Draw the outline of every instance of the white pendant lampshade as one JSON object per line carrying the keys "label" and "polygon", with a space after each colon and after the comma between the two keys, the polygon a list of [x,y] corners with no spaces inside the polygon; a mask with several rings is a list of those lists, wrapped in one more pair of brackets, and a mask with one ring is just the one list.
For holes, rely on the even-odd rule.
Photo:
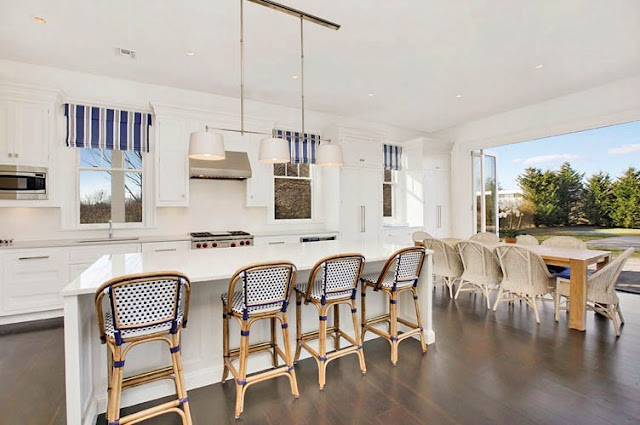
{"label": "white pendant lampshade", "polygon": [[332,166],[342,166],[344,165],[342,146],[336,145],[330,143],[326,143],[318,146],[316,154],[316,165],[323,167]]}
{"label": "white pendant lampshade", "polygon": [[222,134],[204,131],[191,132],[189,144],[189,158],[193,159],[214,161],[217,160],[224,160],[226,157],[224,142]]}
{"label": "white pendant lampshade", "polygon": [[261,141],[259,149],[259,161],[263,163],[269,163],[273,164],[280,163],[287,163],[291,161],[290,157],[289,144],[285,139],[273,138],[266,138]]}

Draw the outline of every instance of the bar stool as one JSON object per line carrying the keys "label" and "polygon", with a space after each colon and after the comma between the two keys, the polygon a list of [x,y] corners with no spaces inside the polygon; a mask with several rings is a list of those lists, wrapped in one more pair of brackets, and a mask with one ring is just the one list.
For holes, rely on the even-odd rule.
{"label": "bar stool", "polygon": [[[286,312],[289,300],[296,279],[296,267],[292,262],[269,262],[250,265],[236,271],[230,281],[228,293],[222,295],[223,311],[223,344],[224,366],[222,380],[224,384],[230,370],[235,380],[236,388],[236,396],[235,419],[239,418],[244,408],[244,396],[249,385],[280,376],[287,376],[290,381],[291,391],[296,399],[299,395],[290,347]],[[247,376],[247,365],[249,354],[273,350],[272,359],[274,368]],[[249,345],[250,328],[252,324],[263,319],[270,319],[271,338],[269,342]],[[229,349],[229,322],[231,317],[235,318],[240,325],[240,349]],[[278,346],[275,330],[276,320],[280,322],[282,331],[284,351]],[[278,368],[278,356],[285,362],[284,366]],[[235,288],[238,283],[243,287],[236,293]],[[233,363],[236,359],[240,362],[237,370]]]}
{"label": "bar stool", "polygon": [[[180,332],[187,324],[190,289],[190,283],[188,277],[178,272],[159,272],[155,273],[131,275],[115,278],[105,283],[96,291],[95,298],[98,322],[102,343],[107,345],[108,381],[106,418],[109,425],[123,425],[129,423],[135,423],[168,413],[176,413],[181,417],[183,425],[192,425],[187,394],[183,374],[180,346]],[[178,399],[125,416],[120,418],[121,390],[163,379],[173,379]],[[126,356],[134,346],[153,341],[162,341],[167,343],[171,354],[172,366],[146,372],[123,379],[123,371]],[[110,308],[103,314],[103,302]]]}
{"label": "bar stool", "polygon": [[[364,340],[364,334],[368,329],[388,341],[391,346],[391,362],[395,366],[398,360],[398,346],[401,341],[417,333],[420,337],[423,352],[427,351],[418,301],[417,286],[425,256],[425,247],[409,247],[397,251],[389,258],[380,274],[368,274],[361,278],[362,339]],[[389,296],[389,313],[370,319],[366,319],[366,304],[365,300],[367,287],[371,287],[375,291],[381,291]],[[410,290],[413,295],[417,324],[399,317],[397,313],[397,303],[399,294]],[[389,324],[389,332],[387,333],[372,326],[385,321]],[[410,330],[402,333],[398,333],[398,323],[407,326]]]}
{"label": "bar stool", "polygon": [[[324,389],[326,377],[326,365],[332,360],[350,354],[358,354],[362,374],[366,373],[366,368],[357,316],[357,311],[355,301],[358,281],[364,265],[364,257],[360,254],[344,254],[324,258],[317,262],[312,269],[307,283],[301,283],[296,286],[296,296],[297,340],[295,362],[298,361],[302,347],[316,359],[319,375],[318,379],[320,390]],[[301,313],[301,306],[303,299],[305,304],[312,303],[319,311],[319,331],[314,331],[302,334]],[[340,320],[339,307],[340,303],[350,305],[355,336],[353,338],[340,328]],[[334,334],[334,351],[327,354],[326,341],[329,334]],[[327,315],[333,306],[334,313],[333,324],[332,328],[327,328]],[[350,342],[352,346],[340,349],[340,337]],[[319,339],[319,348],[317,352],[307,342]]]}

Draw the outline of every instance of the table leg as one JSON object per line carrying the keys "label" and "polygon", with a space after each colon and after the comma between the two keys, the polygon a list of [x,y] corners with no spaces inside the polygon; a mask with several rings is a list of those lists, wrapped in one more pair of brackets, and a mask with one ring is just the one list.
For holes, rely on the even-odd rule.
{"label": "table leg", "polygon": [[610,256],[606,256],[602,261],[597,263],[596,266],[596,270],[599,270],[605,266],[610,262]]}
{"label": "table leg", "polygon": [[587,277],[587,267],[586,262],[578,260],[571,260],[570,265],[571,270],[570,291],[570,307],[569,328],[583,331],[585,330],[586,314]]}

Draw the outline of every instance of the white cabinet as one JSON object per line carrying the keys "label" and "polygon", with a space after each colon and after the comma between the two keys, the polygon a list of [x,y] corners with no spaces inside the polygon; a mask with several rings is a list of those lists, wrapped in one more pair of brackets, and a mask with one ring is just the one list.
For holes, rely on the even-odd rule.
{"label": "white cabinet", "polygon": [[155,164],[156,184],[156,207],[171,206],[189,206],[189,169],[188,154],[189,128],[185,119],[166,116],[156,116],[156,160]]}
{"label": "white cabinet", "polygon": [[343,149],[344,161],[346,166],[363,167],[369,167],[381,169],[383,162],[382,143],[374,139],[359,138],[347,136],[342,136],[340,139],[340,144]]}
{"label": "white cabinet", "polygon": [[450,170],[450,153],[430,153],[425,155],[424,160],[424,167],[425,171],[430,172],[443,172],[448,173]]}
{"label": "white cabinet", "polygon": [[179,241],[157,242],[143,242],[141,248],[141,252],[145,253],[150,252],[170,252],[185,251],[190,249],[190,241]]}
{"label": "white cabinet", "polygon": [[252,177],[246,181],[246,206],[251,207],[267,207],[271,204],[271,200],[273,183],[273,164],[262,163],[258,161],[258,153],[261,136],[257,135],[244,135],[250,141],[246,146],[252,172]]}
{"label": "white cabinet", "polygon": [[382,226],[382,169],[377,169],[342,167],[340,178],[340,191],[341,197],[340,216],[341,239],[363,241],[380,241]]}
{"label": "white cabinet", "polygon": [[383,232],[384,236],[384,242],[393,244],[406,246],[410,246],[414,245],[412,237],[413,233],[417,231],[421,231],[423,229],[420,227],[399,227],[397,228],[385,228]]}
{"label": "white cabinet", "polygon": [[435,172],[431,173],[424,173],[424,191],[425,195],[424,208],[424,228],[426,232],[437,238],[450,237],[450,213],[450,174],[446,172]]}
{"label": "white cabinet", "polygon": [[140,244],[108,244],[66,248],[65,250],[68,256],[69,270],[69,278],[68,283],[76,278],[81,274],[96,261],[104,255],[124,254],[140,252]]}
{"label": "white cabinet", "polygon": [[40,249],[13,251],[2,255],[2,285],[0,285],[0,298],[1,304],[0,315],[27,313],[58,309],[62,307],[61,289],[69,283],[69,273],[67,252],[63,249],[48,248],[50,249]]}
{"label": "white cabinet", "polygon": [[0,101],[0,162],[13,164],[49,166],[50,139],[52,131],[51,120],[51,104],[46,102],[26,101]]}
{"label": "white cabinet", "polygon": [[292,235],[287,235],[285,236],[258,236],[254,237],[254,245],[257,246],[280,245],[294,243],[300,243],[300,236]]}

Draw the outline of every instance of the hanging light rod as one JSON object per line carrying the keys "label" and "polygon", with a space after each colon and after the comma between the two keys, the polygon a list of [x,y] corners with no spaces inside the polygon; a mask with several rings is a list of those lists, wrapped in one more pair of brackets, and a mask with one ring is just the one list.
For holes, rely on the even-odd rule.
{"label": "hanging light rod", "polygon": [[[242,133],[250,134],[263,135],[272,136],[271,132],[256,131],[246,130],[241,130],[229,128],[218,127],[206,125],[205,127],[206,131],[214,130],[227,132]],[[331,139],[319,137],[314,139],[327,142],[331,142]],[[300,138],[303,139],[311,139],[311,137],[305,137]]]}
{"label": "hanging light rod", "polygon": [[336,30],[340,29],[340,25],[296,9],[290,7],[279,3],[274,2],[270,0],[247,0],[253,3],[261,5],[278,11],[289,15],[294,16],[319,25],[326,27],[330,29]]}

